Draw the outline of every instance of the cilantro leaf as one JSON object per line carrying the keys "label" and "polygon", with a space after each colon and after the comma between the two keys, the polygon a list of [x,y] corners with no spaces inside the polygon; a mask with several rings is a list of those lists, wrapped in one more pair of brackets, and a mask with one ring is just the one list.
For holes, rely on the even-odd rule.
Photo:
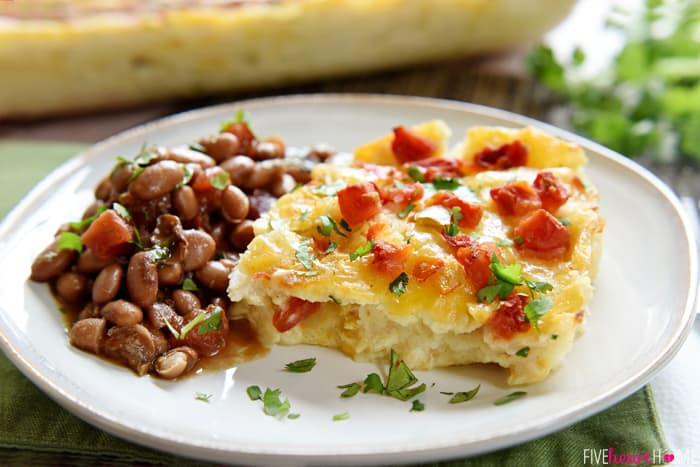
{"label": "cilantro leaf", "polygon": [[503,265],[496,254],[492,254],[490,268],[494,275],[500,280],[513,285],[520,285],[523,281],[521,274],[522,265],[516,263],[509,265]]}
{"label": "cilantro leaf", "polygon": [[366,393],[370,391],[374,391],[380,394],[384,392],[385,388],[381,380],[381,379],[377,373],[368,374],[363,383],[364,385],[363,392]]}
{"label": "cilantro leaf", "polygon": [[328,295],[329,298],[336,304],[341,304],[341,301],[339,299],[332,295]]}
{"label": "cilantro leaf", "polygon": [[539,319],[552,307],[552,300],[548,298],[539,298],[541,299],[534,300],[527,304],[524,309],[525,314],[529,322],[537,329],[539,329],[538,324]]}
{"label": "cilantro leaf", "polygon": [[286,417],[289,412],[291,407],[287,398],[283,402],[280,397],[281,393],[279,389],[272,390],[267,388],[264,393],[262,398],[263,404],[263,412],[267,415],[280,418]]}
{"label": "cilantro leaf", "polygon": [[337,414],[333,416],[332,420],[335,421],[341,421],[346,420],[350,418],[350,416],[348,412],[344,412],[344,413]]}
{"label": "cilantro leaf", "polygon": [[152,262],[157,263],[162,262],[166,260],[171,256],[171,252],[169,248],[162,246],[156,246],[146,251],[146,255]]}
{"label": "cilantro leaf", "polygon": [[251,401],[259,400],[262,400],[262,392],[259,386],[255,385],[250,385],[246,390],[247,393]]}
{"label": "cilantro leaf", "polygon": [[81,220],[76,222],[72,222],[68,224],[71,228],[77,230],[81,230],[85,229],[90,226],[95,219],[102,213],[107,210],[107,206],[100,206],[93,215]]}
{"label": "cilantro leaf", "polygon": [[223,311],[221,307],[216,306],[214,310],[209,317],[202,321],[197,330],[197,335],[203,335],[213,331],[217,331],[223,329],[222,320],[222,315]]}
{"label": "cilantro leaf", "polygon": [[223,171],[217,173],[211,178],[210,183],[213,188],[219,191],[224,190],[230,183],[230,176],[228,172]]}
{"label": "cilantro leaf", "polygon": [[306,220],[308,216],[311,212],[311,210],[306,209],[300,214],[299,219],[302,222]]}
{"label": "cilantro leaf", "polygon": [[188,291],[195,292],[199,290],[197,285],[193,279],[188,277],[189,278],[185,278],[182,284],[182,289],[186,291]]}
{"label": "cilantro leaf", "polygon": [[511,293],[514,287],[513,285],[502,281],[498,281],[494,284],[485,286],[477,292],[477,299],[482,302],[491,303],[497,296],[502,299],[506,299]]}
{"label": "cilantro leaf", "polygon": [[387,378],[386,389],[387,394],[400,400],[408,400],[416,395],[425,391],[427,385],[423,384],[416,387],[408,388],[417,382],[417,379],[409,368],[393,349],[391,351],[391,364]]}
{"label": "cilantro leaf", "polygon": [[522,357],[527,357],[529,354],[530,348],[527,346],[520,349],[516,352],[516,355]]}
{"label": "cilantro leaf", "polygon": [[336,386],[340,389],[345,389],[345,391],[341,393],[340,397],[347,398],[352,397],[356,395],[360,390],[361,389],[361,385],[357,383],[353,382],[355,383],[351,383],[344,385]]}
{"label": "cilantro leaf", "polygon": [[423,183],[426,181],[425,180],[424,176],[420,170],[417,166],[414,165],[409,168],[407,172],[410,177],[415,181],[418,182]]}
{"label": "cilantro leaf", "polygon": [[60,233],[57,245],[57,250],[74,250],[78,252],[82,254],[83,246],[81,237],[77,234],[72,232],[65,231]]}
{"label": "cilantro leaf", "polygon": [[527,395],[527,392],[523,391],[516,391],[512,393],[511,393],[496,400],[493,404],[497,406],[503,405],[509,403],[526,395]]}
{"label": "cilantro leaf", "polygon": [[316,358],[311,358],[303,359],[288,363],[285,365],[285,369],[290,372],[297,373],[304,373],[308,372],[312,370],[316,364]]}
{"label": "cilantro leaf", "polygon": [[401,272],[389,285],[389,289],[394,295],[401,296],[406,290],[407,285],[409,280],[409,276],[405,272]]}
{"label": "cilantro leaf", "polygon": [[326,250],[323,251],[322,254],[325,255],[329,254],[337,249],[338,245],[338,243],[334,241],[332,241],[326,249]]}
{"label": "cilantro leaf", "polygon": [[460,182],[456,179],[448,178],[437,177],[432,183],[436,190],[445,190],[452,191],[456,189],[461,186]]}
{"label": "cilantro leaf", "polygon": [[346,182],[342,181],[337,181],[331,184],[321,185],[312,188],[311,191],[315,194],[321,196],[336,196],[337,192],[346,187]]}
{"label": "cilantro leaf", "polygon": [[420,401],[417,399],[416,399],[412,401],[412,406],[410,410],[411,411],[422,411],[425,409],[425,405]]}
{"label": "cilantro leaf", "polygon": [[414,203],[409,203],[405,208],[400,211],[397,215],[400,219],[402,219],[408,216],[408,215],[415,207]]}
{"label": "cilantro leaf", "polygon": [[554,289],[550,283],[538,281],[532,281],[525,279],[525,283],[530,290],[535,291],[541,293],[546,293]]}
{"label": "cilantro leaf", "polygon": [[370,252],[374,246],[375,242],[373,241],[369,241],[357,248],[354,252],[349,255],[351,261],[353,261],[360,257],[364,256]]}
{"label": "cilantro leaf", "polygon": [[313,266],[313,261],[315,260],[315,256],[312,252],[312,250],[308,242],[308,239],[303,239],[299,245],[295,253],[295,256],[306,269],[310,270]]}
{"label": "cilantro leaf", "polygon": [[176,185],[176,189],[178,189],[182,188],[190,182],[192,178],[194,173],[193,172],[187,165],[183,164],[182,163],[182,167],[184,175],[182,180]]}
{"label": "cilantro leaf", "polygon": [[558,220],[563,226],[567,227],[571,225],[571,221],[570,219],[566,217],[561,217],[563,218],[558,218]]}
{"label": "cilantro leaf", "polygon": [[179,335],[179,339],[184,339],[187,334],[195,327],[199,324],[206,319],[205,313],[201,313],[196,316],[188,323],[182,327]]}
{"label": "cilantro leaf", "polygon": [[352,232],[352,230],[349,225],[345,219],[341,219],[340,223],[339,224],[343,229],[349,232]]}
{"label": "cilantro leaf", "polygon": [[328,236],[334,231],[339,235],[343,237],[347,237],[347,235],[341,231],[335,221],[329,216],[324,215],[319,217],[319,220],[321,224],[317,227],[317,231],[324,236]]}
{"label": "cilantro leaf", "polygon": [[300,417],[300,414],[296,413],[289,413],[287,416],[287,418],[292,420],[297,419]]}
{"label": "cilantro leaf", "polygon": [[449,236],[454,236],[458,235],[460,231],[459,228],[459,221],[464,217],[461,211],[461,207],[456,206],[451,209],[450,224],[445,227],[446,234]]}
{"label": "cilantro leaf", "polygon": [[114,204],[113,202],[112,208],[116,213],[124,219],[128,221],[132,221],[132,217],[129,212],[124,206],[120,204],[115,202]]}
{"label": "cilantro leaf", "polygon": [[457,392],[449,401],[450,404],[454,404],[463,402],[468,401],[472,399],[476,396],[480,389],[480,385],[478,385],[471,390],[464,392]]}
{"label": "cilantro leaf", "polygon": [[195,396],[195,400],[201,401],[207,403],[209,403],[212,396],[211,394],[207,394],[199,392],[197,392]]}

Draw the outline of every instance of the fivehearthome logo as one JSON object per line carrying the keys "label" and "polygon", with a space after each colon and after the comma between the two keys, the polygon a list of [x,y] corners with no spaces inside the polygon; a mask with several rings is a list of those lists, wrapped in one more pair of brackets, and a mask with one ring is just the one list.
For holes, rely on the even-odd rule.
{"label": "fivehearthome logo", "polygon": [[692,449],[682,449],[671,452],[667,450],[660,449],[656,449],[649,451],[633,453],[620,453],[611,447],[607,448],[591,449],[587,448],[583,449],[583,465],[658,465],[662,464],[685,465],[700,465],[700,451],[696,452]]}

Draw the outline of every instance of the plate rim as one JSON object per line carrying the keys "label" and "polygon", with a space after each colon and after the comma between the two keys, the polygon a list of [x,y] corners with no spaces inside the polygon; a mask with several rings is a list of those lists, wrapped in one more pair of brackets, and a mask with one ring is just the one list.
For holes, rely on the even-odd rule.
{"label": "plate rim", "polygon": [[[52,171],[30,190],[0,223],[0,258],[4,256],[5,245],[2,240],[28,204],[49,186],[72,172],[82,161],[119,144],[124,140],[174,125],[204,119],[229,109],[244,107],[250,111],[260,108],[300,104],[378,104],[407,105],[446,110],[497,119],[512,125],[535,126],[555,136],[573,142],[634,173],[653,187],[671,207],[681,224],[688,250],[691,254],[688,260],[688,295],[679,325],[663,350],[651,361],[632,376],[600,395],[565,412],[546,418],[525,432],[521,429],[479,441],[431,443],[427,446],[404,446],[371,450],[364,449],[322,450],[295,449],[275,450],[247,449],[243,446],[236,446],[236,450],[224,449],[218,446],[190,443],[176,437],[163,437],[152,431],[124,423],[117,418],[72,396],[39,367],[34,367],[29,358],[13,346],[9,335],[0,325],[0,348],[19,370],[48,396],[74,415],[116,436],[141,445],[189,457],[195,456],[212,460],[225,461],[238,460],[256,462],[292,461],[289,456],[299,457],[296,461],[304,460],[314,462],[330,461],[348,463],[386,461],[410,462],[458,456],[473,456],[543,437],[595,414],[621,400],[645,384],[673,358],[683,344],[692,327],[698,296],[698,259],[689,219],[673,191],[653,173],[635,162],[599,144],[568,131],[523,115],[474,103],[425,97],[360,93],[319,93],[286,95],[239,100],[195,109],[163,117],[125,130],[98,142],[81,151]],[[399,454],[410,455],[410,459],[396,459]],[[465,448],[471,444],[472,448],[465,452]]]}

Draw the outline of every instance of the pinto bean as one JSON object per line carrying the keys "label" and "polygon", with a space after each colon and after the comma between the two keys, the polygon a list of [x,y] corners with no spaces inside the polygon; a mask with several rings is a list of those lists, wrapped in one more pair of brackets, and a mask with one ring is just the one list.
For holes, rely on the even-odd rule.
{"label": "pinto bean", "polygon": [[168,379],[172,379],[188,372],[194,367],[198,359],[198,355],[195,350],[187,346],[181,346],[170,350],[157,359],[154,366],[157,373],[162,377]]}
{"label": "pinto bean", "polygon": [[58,278],[56,282],[56,290],[59,296],[64,300],[70,303],[74,303],[80,301],[85,296],[88,289],[88,280],[84,275],[74,272],[63,272]]}
{"label": "pinto bean", "polygon": [[222,292],[226,290],[228,283],[228,278],[233,267],[229,267],[224,263],[220,261],[209,261],[201,268],[194,272],[199,283],[208,288],[215,291]]}
{"label": "pinto bean", "polygon": [[283,141],[276,139],[268,139],[260,142],[256,145],[254,153],[254,159],[259,160],[263,160],[284,158],[285,154],[285,147]]}
{"label": "pinto bean", "polygon": [[169,160],[163,160],[147,167],[144,171],[129,184],[129,193],[133,196],[141,200],[152,200],[161,197],[175,188],[177,184],[183,180],[184,174],[182,166],[176,162]]}
{"label": "pinto bean", "polygon": [[72,326],[69,334],[71,344],[79,348],[96,354],[100,353],[101,347],[105,336],[106,322],[104,318],[88,318],[76,321]]}
{"label": "pinto bean", "polygon": [[110,198],[116,198],[120,193],[124,192],[127,188],[130,180],[135,171],[135,167],[131,164],[124,164],[114,170],[110,177],[111,186],[112,190]]}
{"label": "pinto bean", "polygon": [[216,161],[211,157],[198,151],[195,151],[184,146],[180,146],[176,147],[168,148],[161,147],[157,148],[156,152],[158,155],[157,160],[161,161],[165,160],[172,161],[184,164],[196,164],[204,168],[209,168],[216,165]]}
{"label": "pinto bean", "polygon": [[105,177],[100,181],[95,190],[95,198],[99,200],[106,201],[109,199],[112,189],[112,185],[111,181],[109,177]]}
{"label": "pinto bean", "polygon": [[296,185],[296,182],[293,176],[285,173],[276,181],[270,186],[270,191],[272,195],[276,197],[280,197],[292,191]]}
{"label": "pinto bean", "polygon": [[243,155],[238,155],[221,163],[220,167],[228,173],[232,184],[239,186],[243,186],[245,182],[254,170],[256,163],[250,158]]}
{"label": "pinto bean", "polygon": [[191,292],[180,289],[173,291],[172,297],[176,311],[182,316],[187,316],[201,308],[201,303],[198,297]]}
{"label": "pinto bean", "polygon": [[173,204],[176,211],[182,220],[187,221],[193,219],[197,214],[199,210],[199,205],[194,191],[191,187],[186,185],[176,190],[173,194]]}
{"label": "pinto bean", "polygon": [[158,292],[158,274],[156,265],[148,256],[145,252],[141,251],[133,255],[129,262],[126,279],[128,292],[133,302],[140,307],[147,307],[155,302]]}
{"label": "pinto bean", "polygon": [[170,347],[167,339],[161,329],[151,326],[150,323],[146,323],[145,326],[150,333],[155,349],[155,355],[158,356],[163,354],[168,351]]}
{"label": "pinto bean", "polygon": [[205,149],[206,153],[218,162],[221,162],[237,154],[240,147],[239,141],[236,135],[229,133],[220,133],[205,137],[199,140],[199,144]]}
{"label": "pinto bean", "polygon": [[76,321],[82,320],[88,318],[101,318],[99,306],[92,302],[89,302],[83,307],[79,313]]}
{"label": "pinto bean", "polygon": [[250,206],[249,199],[237,186],[230,185],[224,189],[222,195],[222,215],[230,222],[239,222],[247,217]]}
{"label": "pinto bean", "polygon": [[178,325],[182,325],[183,321],[182,317],[175,312],[171,306],[163,302],[157,302],[146,309],[148,320],[151,326],[159,329],[167,326],[166,320],[173,326]]}
{"label": "pinto bean", "polygon": [[141,323],[143,319],[143,312],[139,307],[132,303],[125,300],[116,300],[105,304],[101,309],[101,313],[104,318],[118,326],[129,326]]}
{"label": "pinto bean", "polygon": [[247,178],[243,180],[241,186],[249,190],[269,187],[282,177],[284,170],[283,164],[278,160],[266,160],[256,164],[253,170]]}
{"label": "pinto bean", "polygon": [[156,350],[151,333],[147,328],[137,323],[136,325],[123,327],[117,326],[110,328],[104,343],[104,351],[107,356],[117,359],[125,363],[131,368],[140,376],[148,372],[151,367],[156,356]]}
{"label": "pinto bean", "polygon": [[184,271],[182,265],[178,263],[165,262],[158,265],[158,280],[160,285],[169,286],[177,285],[182,282],[184,275]]}
{"label": "pinto bean", "polygon": [[84,212],[81,219],[86,219],[96,214],[99,208],[103,206],[104,206],[104,202],[100,200],[96,200],[88,206]]}
{"label": "pinto bean", "polygon": [[92,291],[92,301],[98,304],[103,304],[113,300],[119,291],[122,283],[123,275],[123,270],[121,265],[117,263],[112,263],[103,269],[97,276],[93,284]]}
{"label": "pinto bean", "polygon": [[200,268],[213,257],[216,251],[216,241],[208,234],[200,230],[190,229],[182,232],[187,242],[187,246],[183,263],[184,272],[192,271]]}
{"label": "pinto bean", "polygon": [[239,251],[243,251],[255,236],[253,227],[254,223],[252,220],[246,219],[234,226],[228,237],[229,241],[234,248]]}
{"label": "pinto bean", "polygon": [[79,257],[76,266],[76,270],[81,273],[90,274],[98,273],[115,260],[113,258],[103,259],[96,256],[91,250],[86,248]]}
{"label": "pinto bean", "polygon": [[58,241],[56,240],[39,254],[31,266],[31,279],[35,281],[46,282],[51,280],[57,277],[71,265],[77,254],[77,251],[65,249],[63,250],[58,250]]}

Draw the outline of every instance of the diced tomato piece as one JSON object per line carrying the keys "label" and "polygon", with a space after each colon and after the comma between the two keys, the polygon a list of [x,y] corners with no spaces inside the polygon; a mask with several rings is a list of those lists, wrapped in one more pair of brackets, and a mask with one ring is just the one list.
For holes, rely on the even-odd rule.
{"label": "diced tomato piece", "polygon": [[412,252],[412,247],[408,245],[401,247],[382,241],[376,241],[371,251],[374,255],[374,259],[371,263],[376,270],[382,273],[393,276],[403,271],[407,260]]}
{"label": "diced tomato piece", "polygon": [[514,141],[495,148],[486,147],[474,156],[474,165],[477,170],[504,170],[514,167],[526,165],[528,153],[527,149],[519,140]]}
{"label": "diced tomato piece", "polygon": [[442,235],[445,241],[449,245],[454,248],[461,248],[475,245],[476,241],[472,239],[469,235],[465,234],[459,234],[455,236],[448,236],[444,231]]}
{"label": "diced tomato piece", "polygon": [[524,309],[530,300],[528,296],[523,294],[513,294],[506,299],[496,311],[491,314],[486,323],[492,334],[495,338],[508,339],[512,338],[517,333],[526,332],[530,329],[531,325],[525,316]]}
{"label": "diced tomato piece", "polygon": [[381,202],[379,194],[374,184],[366,182],[357,184],[351,185],[337,192],[338,201],[342,216],[351,225],[357,225],[370,219],[377,215],[381,210]]}
{"label": "diced tomato piece", "polygon": [[320,302],[312,302],[295,297],[291,297],[287,302],[283,308],[276,308],[272,319],[274,327],[281,333],[287,331],[295,326],[320,309]]}
{"label": "diced tomato piece", "polygon": [[132,228],[127,222],[113,210],[110,209],[105,211],[96,218],[82,236],[82,242],[88,248],[100,259],[109,259],[129,252],[132,247],[134,236]]}
{"label": "diced tomato piece", "polygon": [[567,201],[570,196],[566,188],[556,176],[552,172],[546,171],[539,172],[533,183],[533,185],[539,196],[543,208],[552,213],[556,212]]}
{"label": "diced tomato piece", "polygon": [[[199,334],[198,331],[201,324],[196,326],[188,332],[180,345],[187,345],[196,351],[201,356],[213,356],[217,354],[226,346],[226,342],[229,334],[229,330],[228,319],[225,310],[221,310],[221,329],[217,330],[210,330],[203,334]],[[210,317],[215,310],[209,308],[205,313],[206,318]],[[197,315],[192,317],[193,320]]]}
{"label": "diced tomato piece", "polygon": [[514,231],[515,238],[519,240],[515,242],[518,251],[524,255],[546,260],[563,259],[567,254],[569,250],[571,241],[571,235],[569,230],[552,215],[544,209],[539,209],[521,221]]}
{"label": "diced tomato piece", "polygon": [[455,207],[459,207],[461,211],[462,217],[459,221],[459,226],[472,229],[478,226],[483,214],[483,206],[476,204],[472,204],[459,198],[452,192],[441,190],[436,193],[428,202],[429,205],[434,205],[438,204],[450,209]]}
{"label": "diced tomato piece", "polygon": [[391,146],[394,154],[396,158],[400,163],[404,163],[429,158],[435,153],[437,146],[433,141],[420,135],[414,131],[403,127],[396,127],[394,130],[394,139]]}
{"label": "diced tomato piece", "polygon": [[369,227],[369,228],[367,232],[366,237],[368,241],[376,240],[381,232],[385,229],[386,225],[384,223],[378,222],[373,224]]}
{"label": "diced tomato piece", "polygon": [[490,266],[492,254],[498,254],[498,248],[493,244],[489,243],[477,244],[473,245],[459,248],[456,254],[457,259],[464,268],[468,280],[472,286],[475,292],[486,286],[491,276],[491,271]]}
{"label": "diced tomato piece", "polygon": [[251,149],[257,143],[256,138],[246,122],[232,122],[224,131],[232,134],[236,136],[240,144],[240,153],[249,154]]}
{"label": "diced tomato piece", "polygon": [[212,181],[216,178],[226,186],[230,184],[229,176],[227,172],[219,166],[216,166],[205,169],[197,174],[192,182],[192,188],[198,193],[202,193],[218,191],[222,191],[222,189],[217,189],[212,185]]}
{"label": "diced tomato piece", "polygon": [[490,190],[490,196],[494,201],[500,215],[505,216],[521,216],[540,208],[541,202],[538,194],[532,186],[526,182],[522,181],[516,181]]}
{"label": "diced tomato piece", "polygon": [[384,189],[380,190],[380,196],[384,204],[396,211],[399,211],[407,207],[409,203],[418,201],[424,196],[424,187],[419,183],[414,183],[400,188]]}
{"label": "diced tomato piece", "polygon": [[415,264],[413,268],[412,275],[420,282],[424,281],[437,272],[443,268],[445,264],[441,259],[437,258],[426,257],[418,260]]}
{"label": "diced tomato piece", "polygon": [[423,176],[426,182],[432,182],[438,178],[456,178],[464,175],[464,161],[450,157],[441,157],[439,158],[430,158],[404,164],[404,168],[407,170],[414,166],[416,166]]}

